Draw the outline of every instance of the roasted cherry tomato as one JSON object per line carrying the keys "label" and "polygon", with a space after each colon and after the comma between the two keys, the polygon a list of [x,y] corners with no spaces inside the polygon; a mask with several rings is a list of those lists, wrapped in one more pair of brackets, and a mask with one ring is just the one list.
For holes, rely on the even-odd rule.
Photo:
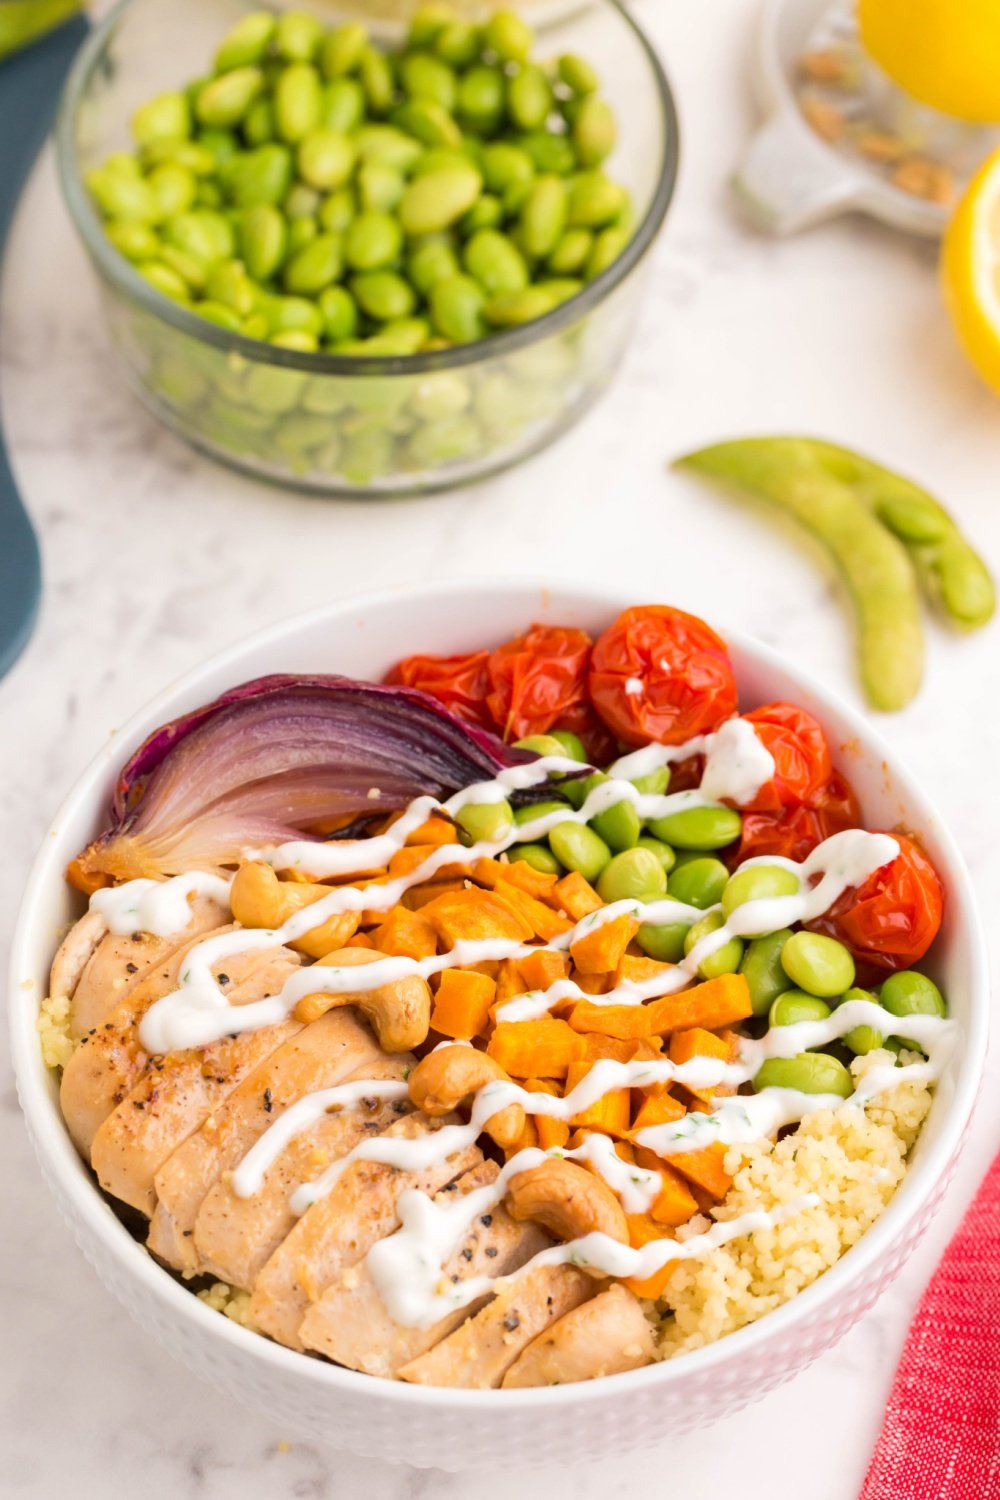
{"label": "roasted cherry tomato", "polygon": [[448,656],[416,655],[403,659],[394,666],[385,678],[386,683],[418,689],[434,697],[457,716],[480,727],[493,730],[495,726],[486,701],[489,690],[488,651],[482,650],[462,655]]}
{"label": "roasted cherry tomato", "polygon": [[912,839],[893,833],[901,849],[895,860],[872,874],[861,886],[847,891],[826,914],[809,925],[845,943],[859,962],[881,970],[903,969],[921,960],[939,931],[945,898],[940,880],[929,859]]}
{"label": "roasted cherry tomato", "polygon": [[769,812],[810,805],[832,774],[832,763],[825,734],[816,719],[804,710],[786,703],[778,702],[763,706],[743,716],[753,727],[758,738],[772,756],[775,764],[774,774],[744,809],[755,812]]}
{"label": "roasted cherry tomato", "polygon": [[608,766],[622,754],[619,743],[599,717],[588,699],[574,705],[550,728],[572,731],[582,740],[591,765],[602,768]]}
{"label": "roasted cherry tomato", "polygon": [[571,727],[566,720],[573,710],[587,703],[587,669],[591,648],[591,639],[583,630],[535,624],[527,632],[493,651],[488,664],[490,689],[487,700],[490,711],[504,738],[510,741],[545,732],[560,725]]}
{"label": "roasted cherry tomato", "polygon": [[858,826],[861,820],[860,806],[851,786],[841,774],[834,769],[827,781],[812,798],[809,806],[783,808],[777,812],[749,812],[744,815],[742,837],[734,859],[734,865],[756,856],[775,855],[801,862],[824,840],[845,829]]}
{"label": "roasted cherry tomato", "polygon": [[737,690],[731,662],[724,642],[702,620],[666,605],[628,608],[594,644],[589,677],[590,694],[597,712],[615,735],[629,746],[655,741],[674,745],[715,728],[737,711]]}

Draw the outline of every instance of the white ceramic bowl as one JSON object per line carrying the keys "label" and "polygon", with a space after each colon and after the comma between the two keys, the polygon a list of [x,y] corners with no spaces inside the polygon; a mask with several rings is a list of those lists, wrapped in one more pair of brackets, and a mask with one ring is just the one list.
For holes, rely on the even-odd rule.
{"label": "white ceramic bowl", "polygon": [[265,1410],[285,1429],[369,1456],[450,1470],[595,1458],[655,1443],[733,1412],[788,1379],[832,1345],[876,1300],[914,1250],[951,1177],[974,1103],[986,1048],[988,992],[984,944],[970,883],[960,855],[932,806],[863,718],[760,645],[727,630],[744,707],[788,697],[814,712],[825,726],[838,761],[857,787],[870,827],[904,825],[918,832],[947,887],[947,910],[933,968],[962,1027],[962,1041],[937,1094],[908,1175],[884,1215],[855,1248],[808,1290],[755,1325],[677,1361],[586,1384],[516,1392],[453,1392],[376,1380],[285,1350],[210,1310],[154,1262],[104,1203],[63,1128],[53,1076],[42,1065],[35,1022],[60,929],[77,911],[62,876],[66,861],[98,830],[117,767],[153,727],[244,679],[272,671],[334,671],[376,677],[407,650],[456,651],[509,637],[537,618],[600,630],[622,607],[639,601],[620,591],[485,580],[409,588],[339,603],[273,627],[231,649],[160,694],[114,737],[64,801],[32,870],[14,939],[10,995],[14,1059],[20,1096],[38,1162],[83,1253],[130,1312],[191,1370],[238,1398]]}

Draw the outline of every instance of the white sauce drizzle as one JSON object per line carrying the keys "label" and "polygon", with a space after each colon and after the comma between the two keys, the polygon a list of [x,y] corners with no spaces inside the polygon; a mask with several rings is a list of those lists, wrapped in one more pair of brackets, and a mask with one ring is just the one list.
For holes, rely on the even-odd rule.
{"label": "white sauce drizzle", "polygon": [[190,924],[192,913],[189,898],[196,894],[212,898],[228,912],[230,879],[197,871],[179,875],[166,880],[135,879],[114,887],[101,888],[91,894],[89,905],[103,916],[111,932],[117,935],[145,932],[160,937],[170,936],[185,929]]}

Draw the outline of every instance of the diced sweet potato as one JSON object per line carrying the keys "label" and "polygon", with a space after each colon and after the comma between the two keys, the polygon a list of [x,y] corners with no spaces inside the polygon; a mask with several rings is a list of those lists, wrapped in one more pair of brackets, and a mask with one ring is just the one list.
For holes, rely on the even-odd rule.
{"label": "diced sweet potato", "polygon": [[414,911],[420,910],[440,897],[467,892],[465,880],[429,882],[411,887],[403,896],[401,903],[408,909]]}
{"label": "diced sweet potato", "polygon": [[365,948],[374,949],[375,947],[372,937],[365,933],[358,932],[353,935],[351,939],[350,946],[356,948]]}
{"label": "diced sweet potato", "polygon": [[422,914],[410,911],[401,905],[391,910],[385,919],[372,935],[373,946],[386,954],[407,957],[417,960],[432,956],[437,952],[437,936],[435,930]]}
{"label": "diced sweet potato", "polygon": [[448,969],[443,972],[434,1001],[430,1024],[433,1030],[457,1040],[468,1040],[485,1035],[488,1029],[491,1009],[496,989],[495,983],[484,975],[459,969]]}
{"label": "diced sweet potato", "polygon": [[716,1142],[709,1146],[696,1151],[684,1153],[670,1153],[670,1165],[678,1172],[717,1201],[724,1197],[732,1183],[732,1177],[726,1172],[723,1163],[728,1150],[723,1144]]}
{"label": "diced sweet potato", "polygon": [[612,975],[602,974],[585,974],[574,968],[571,975],[574,981],[585,994],[594,995],[603,995],[613,981]]}
{"label": "diced sweet potato", "polygon": [[[662,1295],[678,1262],[674,1259],[648,1278],[627,1278],[622,1283],[641,1300],[658,1300]],[[649,1215],[627,1215],[631,1243],[634,1248],[641,1248],[648,1243],[673,1238],[669,1231],[659,1224]]]}
{"label": "diced sweet potato", "polygon": [[[569,1123],[544,1114],[533,1117],[538,1136],[538,1144],[542,1150],[561,1149],[567,1145],[570,1133]],[[556,1082],[550,1079],[533,1078],[525,1080],[523,1087],[532,1092],[540,1092],[559,1097],[562,1092]]]}
{"label": "diced sweet potato", "polygon": [[524,1125],[517,1139],[505,1149],[505,1159],[509,1161],[517,1153],[524,1150],[538,1147],[540,1143],[538,1130],[534,1118],[530,1116],[526,1116]]}
{"label": "diced sweet potato", "polygon": [[496,893],[474,888],[460,887],[446,891],[421,908],[422,913],[448,947],[461,940],[507,939],[514,941],[525,941],[534,935],[531,926],[516,909]]}
{"label": "diced sweet potato", "polygon": [[512,1078],[541,1077],[559,1079],[565,1078],[570,1063],[582,1059],[585,1049],[585,1041],[562,1020],[548,1017],[531,1021],[498,1023],[486,1050]]}
{"label": "diced sweet potato", "polygon": [[677,966],[654,960],[644,955],[637,955],[627,952],[622,957],[615,974],[615,986],[628,982],[639,984],[668,975],[673,977]]}
{"label": "diced sweet potato", "polygon": [[[389,862],[388,873],[393,879],[412,874],[419,870],[421,866],[441,845],[412,845],[408,844],[393,855]],[[456,846],[454,861],[435,869],[432,879],[443,879],[470,878],[472,872],[467,864],[462,863],[462,849]]]}
{"label": "diced sweet potato", "polygon": [[[610,1090],[594,1103],[571,1118],[570,1124],[578,1128],[597,1130],[609,1135],[624,1135],[629,1131],[630,1115],[630,1091],[626,1088]],[[593,1065],[591,1061],[570,1062],[567,1072],[565,1093],[567,1097],[589,1072]]]}
{"label": "diced sweet potato", "polygon": [[497,976],[495,1002],[498,1005],[505,1003],[515,997],[524,993],[528,987],[523,979],[519,960],[505,959],[500,962]]}
{"label": "diced sweet potato", "polygon": [[[713,1058],[726,1062],[731,1060],[734,1050],[732,1044],[700,1026],[683,1031],[675,1032],[670,1039],[668,1056],[671,1062],[681,1065],[699,1057]],[[709,1105],[713,1094],[731,1093],[732,1089],[722,1085],[705,1090],[697,1090],[686,1084],[685,1089],[696,1104]]]}
{"label": "diced sweet potato", "polygon": [[459,843],[458,828],[447,818],[433,816],[409,835],[406,840],[406,845],[437,845]]}
{"label": "diced sweet potato", "polygon": [[641,1039],[637,1041],[620,1039],[591,1034],[584,1037],[586,1048],[585,1057],[592,1061],[607,1058],[622,1062],[627,1062],[639,1059],[653,1060],[661,1056],[662,1039],[658,1037]]}
{"label": "diced sweet potato", "polygon": [[530,925],[533,933],[545,942],[550,942],[571,929],[572,924],[569,919],[526,892],[504,876],[497,884],[496,893]]}
{"label": "diced sweet potato", "polygon": [[659,1084],[646,1091],[634,1116],[631,1133],[634,1136],[644,1129],[674,1122],[682,1118],[686,1112],[684,1105],[671,1094],[667,1085]]}
{"label": "diced sweet potato", "polygon": [[617,917],[595,925],[576,939],[570,947],[574,964],[583,974],[608,974],[616,971],[630,942],[639,929],[640,924],[636,917],[625,912]]}
{"label": "diced sweet potato", "polygon": [[579,872],[573,871],[557,882],[547,898],[553,904],[557,905],[576,922],[596,911],[604,904],[594,889]]}
{"label": "diced sweet potato", "polygon": [[670,1227],[676,1227],[687,1222],[698,1210],[698,1204],[682,1176],[666,1161],[647,1148],[636,1146],[634,1158],[637,1165],[644,1169],[659,1172],[663,1186],[659,1194],[649,1211],[654,1222]]}
{"label": "diced sweet potato", "polygon": [[714,1029],[745,1018],[752,1013],[748,987],[744,975],[728,974],[702,983],[690,989],[636,1006],[594,1006],[586,1002],[577,1003],[571,1014],[570,1023],[576,1030],[626,1038],[635,1038],[656,1034],[665,1035],[678,1030],[699,1027]]}
{"label": "diced sweet potato", "polygon": [[569,972],[569,961],[566,955],[546,948],[539,948],[518,961],[521,975],[526,990],[546,990],[559,981],[567,977]]}

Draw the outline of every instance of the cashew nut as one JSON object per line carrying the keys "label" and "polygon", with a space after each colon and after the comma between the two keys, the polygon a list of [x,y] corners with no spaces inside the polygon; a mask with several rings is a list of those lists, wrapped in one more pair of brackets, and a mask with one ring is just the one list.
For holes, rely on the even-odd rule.
{"label": "cashew nut", "polygon": [[[338,993],[317,992],[304,996],[294,1008],[295,1018],[305,1023],[313,1022],[331,1008],[353,1005],[359,1009],[371,1025],[383,1050],[390,1053],[406,1052],[426,1041],[430,1023],[431,998],[428,983],[418,975],[412,975],[365,991]],[[370,949],[346,947],[323,957],[316,966],[346,967],[364,965],[385,960],[386,955]]]}
{"label": "cashew nut", "polygon": [[557,1238],[566,1241],[594,1232],[601,1232],[623,1243],[629,1243],[628,1223],[621,1205],[607,1184],[585,1168],[564,1159],[553,1158],[512,1177],[507,1189],[506,1206],[513,1217],[519,1220],[531,1219],[541,1224]]}
{"label": "cashew nut", "polygon": [[[297,912],[332,894],[331,886],[299,881],[281,881],[270,866],[259,860],[240,865],[230,887],[230,901],[234,919],[246,927],[276,929]],[[318,959],[347,943],[359,926],[359,913],[345,912],[333,916],[288,945],[295,950]]]}
{"label": "cashew nut", "polygon": [[[421,1059],[409,1077],[409,1093],[414,1105],[428,1115],[437,1116],[449,1113],[487,1084],[498,1079],[508,1081],[508,1076],[494,1059],[472,1047],[456,1045],[437,1049]],[[520,1137],[525,1125],[525,1113],[520,1105],[512,1104],[501,1110],[486,1123],[485,1130],[501,1148],[506,1149],[514,1144]]]}

